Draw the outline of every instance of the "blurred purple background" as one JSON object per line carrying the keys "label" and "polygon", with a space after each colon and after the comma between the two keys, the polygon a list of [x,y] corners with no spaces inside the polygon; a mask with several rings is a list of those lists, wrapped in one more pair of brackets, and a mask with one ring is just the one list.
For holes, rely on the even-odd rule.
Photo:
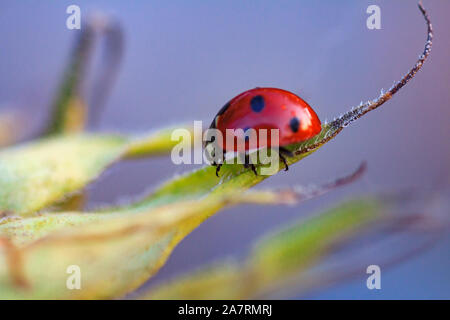
{"label": "blurred purple background", "polygon": [[[0,108],[18,108],[32,115],[30,127],[38,128],[43,125],[77,32],[65,28],[67,5],[74,4],[81,6],[82,20],[90,12],[101,11],[115,16],[122,24],[126,37],[126,51],[118,79],[96,130],[106,131],[139,132],[187,120],[203,120],[209,123],[224,102],[243,91],[258,86],[278,87],[292,91],[307,100],[323,121],[334,117],[365,100],[376,97],[382,87],[386,89],[413,65],[425,42],[426,27],[414,0],[392,1],[212,1],[62,1],[4,1],[0,2]],[[427,192],[437,185],[449,185],[450,175],[450,66],[450,2],[446,0],[425,1],[435,29],[435,41],[431,58],[413,81],[387,104],[355,123],[325,147],[300,163],[264,182],[261,187],[319,183],[350,172],[363,160],[368,160],[369,169],[363,180],[297,207],[267,207],[245,206],[224,210],[204,223],[181,243],[152,283],[161,281],[227,255],[243,255],[260,235],[310,212],[314,212],[356,195],[415,187]],[[450,239],[447,235],[445,240],[426,253],[382,272],[382,291],[369,291],[365,286],[366,275],[306,296],[310,298],[450,298]],[[168,157],[128,162],[113,167],[100,180],[89,187],[90,206],[138,197],[176,173],[192,170],[192,166],[174,166]],[[381,6],[382,30],[366,29],[366,9],[371,3]],[[372,264],[377,264],[379,257],[373,256]]]}

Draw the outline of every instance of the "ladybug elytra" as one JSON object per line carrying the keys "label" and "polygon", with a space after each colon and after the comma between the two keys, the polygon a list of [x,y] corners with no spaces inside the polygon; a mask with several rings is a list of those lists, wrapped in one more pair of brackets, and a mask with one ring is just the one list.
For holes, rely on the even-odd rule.
{"label": "ladybug elytra", "polygon": [[[279,147],[280,158],[288,169],[285,156],[292,156],[291,152],[283,147],[294,143],[298,143],[309,139],[318,134],[321,130],[321,123],[318,117],[312,108],[302,99],[296,95],[288,91],[275,88],[256,88],[243,92],[228,102],[217,114],[211,124],[210,129],[218,129],[225,137],[227,129],[241,129],[245,132],[249,129],[255,129],[257,138],[257,148],[268,147]],[[227,145],[226,141],[217,141],[218,146],[222,148],[224,152],[231,151],[245,152],[250,149],[247,138],[244,150],[238,148],[234,142],[232,145]],[[270,138],[270,129],[279,129],[279,135],[275,144]],[[268,129],[269,135],[264,139],[259,133],[261,129]],[[252,170],[256,173],[254,165],[246,162],[245,167],[251,166]],[[217,176],[220,169],[221,164],[212,163],[217,167],[216,174]]]}

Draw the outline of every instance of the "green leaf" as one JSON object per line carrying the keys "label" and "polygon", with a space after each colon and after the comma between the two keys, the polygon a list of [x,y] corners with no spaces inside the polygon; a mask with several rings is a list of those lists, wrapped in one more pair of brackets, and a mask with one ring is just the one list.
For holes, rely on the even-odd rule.
{"label": "green leaf", "polygon": [[150,156],[168,152],[172,149],[173,143],[167,133],[169,129],[163,129],[137,139],[119,135],[109,135],[87,134],[48,138],[40,141],[0,150],[0,213],[27,216],[63,201],[68,197],[81,190],[89,183],[94,180],[107,168],[116,161],[126,158],[146,155]]}
{"label": "green leaf", "polygon": [[61,138],[48,139],[39,142],[6,149],[0,152],[0,212],[12,213],[22,215],[29,215],[63,199],[68,195],[83,188],[87,183],[98,177],[103,170],[124,154],[127,144],[127,139],[119,136],[93,136],[84,135]]}
{"label": "green leaf", "polygon": [[[0,222],[0,297],[4,299],[27,298],[111,298],[120,296],[135,289],[156,272],[164,263],[176,244],[185,236],[185,230],[189,230],[217,211],[226,206],[242,203],[255,203],[272,204],[293,202],[292,193],[263,191],[261,195],[256,193],[247,197],[241,194],[217,196],[203,199],[175,203],[151,209],[133,210],[127,207],[104,213],[70,213],[46,214],[30,218],[6,218]],[[81,269],[82,279],[82,290],[67,290],[66,281],[69,276],[66,271],[70,265],[76,265]]]}
{"label": "green leaf", "polygon": [[[0,298],[107,298],[120,296],[136,288],[157,272],[177,244],[192,230],[209,217],[224,207],[241,203],[270,204],[290,204],[317,196],[356,179],[363,172],[359,169],[356,173],[321,186],[304,189],[268,190],[216,194],[200,199],[175,202],[153,208],[149,206],[129,206],[90,213],[69,212],[44,214],[29,218],[22,218],[14,216],[6,217],[0,220],[0,245],[3,243],[5,249],[2,253],[0,248]],[[83,291],[66,290],[65,283],[67,267],[75,264],[83,270]]]}
{"label": "green leaf", "polygon": [[252,252],[249,263],[252,269],[262,265],[265,267],[256,269],[258,279],[265,282],[274,282],[283,275],[287,277],[301,269],[305,269],[323,255],[331,246],[336,244],[345,237],[351,236],[380,218],[385,212],[385,208],[378,199],[369,198],[351,201],[307,221],[299,223],[261,241]]}
{"label": "green leaf", "polygon": [[156,131],[151,135],[146,134],[140,137],[134,137],[132,142],[128,145],[127,150],[125,157],[128,159],[132,159],[142,157],[155,156],[168,154],[172,150],[175,145],[179,144],[179,141],[174,140],[173,141],[171,137],[174,130],[182,128],[188,130],[191,135],[191,139],[195,139],[197,134],[194,130],[194,126],[191,124],[184,124],[176,126],[172,126]]}
{"label": "green leaf", "polygon": [[380,199],[372,198],[362,198],[345,203],[312,218],[292,223],[287,227],[266,237],[257,243],[246,259],[240,262],[230,258],[203,268],[194,272],[179,276],[168,282],[160,284],[139,295],[140,299],[251,299],[257,298],[284,287],[294,285],[296,281],[304,272],[324,258],[332,247],[344,240],[348,240],[370,227],[375,223],[385,220],[385,205]]}

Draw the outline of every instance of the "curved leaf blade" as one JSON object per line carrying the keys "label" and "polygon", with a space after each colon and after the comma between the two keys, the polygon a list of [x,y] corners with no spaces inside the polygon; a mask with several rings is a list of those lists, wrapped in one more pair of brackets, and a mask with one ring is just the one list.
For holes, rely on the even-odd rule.
{"label": "curved leaf blade", "polygon": [[231,258],[220,261],[191,273],[176,277],[168,282],[159,284],[138,295],[140,299],[253,299],[283,287],[287,284],[292,285],[293,278],[297,277],[324,257],[331,248],[342,241],[353,237],[362,231],[370,227],[376,222],[380,222],[386,218],[386,208],[382,202],[375,198],[363,198],[350,201],[314,217],[291,224],[286,228],[267,236],[263,240],[259,241],[244,261],[237,261]]}
{"label": "curved leaf blade", "polygon": [[117,161],[135,156],[149,156],[158,155],[171,150],[174,143],[167,134],[167,129],[163,129],[137,139],[119,135],[111,135],[87,134],[59,136],[45,139],[35,142],[4,149],[0,153],[0,213],[29,216],[52,205],[57,204],[79,191],[94,180],[112,164]]}
{"label": "curved leaf blade", "polygon": [[[227,195],[176,203],[152,209],[137,211],[126,208],[110,213],[70,213],[48,214],[32,218],[10,219],[0,224],[0,262],[0,297],[6,299],[27,298],[85,298],[114,298],[125,294],[136,288],[158,271],[165,262],[175,245],[185,237],[185,230],[190,230],[223,207],[240,203],[284,203],[293,199],[275,193],[270,200],[255,196],[249,197]],[[68,275],[66,271],[70,265],[77,265],[82,273],[82,290],[68,290],[66,286]],[[2,250],[2,243],[8,243],[7,247],[15,250]],[[270,191],[263,191],[266,196]]]}

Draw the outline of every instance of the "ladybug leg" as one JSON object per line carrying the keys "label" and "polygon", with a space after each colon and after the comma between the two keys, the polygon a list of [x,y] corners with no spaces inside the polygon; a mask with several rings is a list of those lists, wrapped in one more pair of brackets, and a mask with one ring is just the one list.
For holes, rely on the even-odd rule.
{"label": "ladybug leg", "polygon": [[[216,166],[216,173],[215,173],[218,178],[219,176],[219,172],[225,160],[225,150],[223,150],[222,155],[222,161],[221,163],[217,163],[214,161],[212,165],[215,166]],[[213,153],[213,157],[215,156]]]}
{"label": "ladybug leg", "polygon": [[219,176],[219,172],[222,165],[223,164],[212,164],[216,166],[216,173],[215,173],[218,178]]}
{"label": "ladybug leg", "polygon": [[245,168],[249,168],[250,167],[254,174],[257,175],[258,175],[256,170],[256,166],[252,163],[250,163],[249,155],[246,152],[245,157],[245,161],[244,166]]}
{"label": "ladybug leg", "polygon": [[286,158],[281,154],[280,153],[279,157],[281,161],[282,161],[285,166],[285,171],[288,171],[289,167],[287,163]]}
{"label": "ladybug leg", "polygon": [[285,156],[289,157],[293,157],[294,156],[292,152],[282,147],[280,147],[279,150],[279,155],[280,159],[283,163],[285,166],[285,171],[288,171],[289,167],[287,163]]}
{"label": "ladybug leg", "polygon": [[258,175],[256,170],[256,166],[253,164],[245,163],[244,166],[244,168],[251,168],[251,169],[255,175]]}

